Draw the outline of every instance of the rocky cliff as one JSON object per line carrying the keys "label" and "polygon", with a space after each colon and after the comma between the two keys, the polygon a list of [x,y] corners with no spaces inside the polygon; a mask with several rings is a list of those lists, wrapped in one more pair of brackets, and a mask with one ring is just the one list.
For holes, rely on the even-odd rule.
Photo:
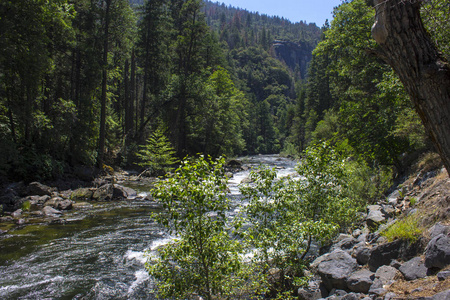
{"label": "rocky cliff", "polygon": [[303,43],[298,44],[290,41],[275,40],[273,43],[273,47],[275,54],[278,59],[286,64],[291,70],[295,72],[299,72],[299,74],[302,79],[306,77],[308,65],[312,58],[312,53],[313,49],[309,44]]}

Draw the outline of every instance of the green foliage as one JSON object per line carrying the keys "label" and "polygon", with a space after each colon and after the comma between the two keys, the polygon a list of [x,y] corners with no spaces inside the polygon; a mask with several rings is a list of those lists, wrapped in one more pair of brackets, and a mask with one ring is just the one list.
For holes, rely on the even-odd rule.
{"label": "green foliage", "polygon": [[141,149],[135,154],[141,161],[139,165],[146,168],[151,174],[158,175],[162,175],[169,171],[172,167],[177,161],[174,150],[166,136],[165,136],[162,128],[157,128],[147,140],[146,145],[141,146]]}
{"label": "green foliage", "polygon": [[22,210],[25,211],[29,211],[31,207],[31,202],[28,200],[26,201],[22,204]]}
{"label": "green foliage", "polygon": [[407,240],[413,242],[417,240],[421,235],[423,230],[419,225],[419,219],[417,215],[411,214],[402,219],[397,221],[381,233],[381,235],[387,238],[390,242],[398,239],[402,239]]}
{"label": "green foliage", "polygon": [[227,187],[227,178],[224,174],[223,166],[225,161],[222,157],[214,161],[201,156],[195,160],[186,158],[178,169],[166,179],[156,183],[152,195],[164,206],[164,211],[155,215],[155,219],[172,233],[177,235],[176,239],[158,250],[158,255],[146,264],[150,274],[157,280],[159,296],[165,298],[189,298],[196,294],[211,300],[213,296],[226,297],[229,292],[233,291],[233,277],[240,269],[240,243],[230,238],[227,228],[225,213],[229,206],[229,201],[226,197]]}
{"label": "green foliage", "polygon": [[265,167],[261,167],[250,174],[251,184],[241,186],[241,192],[249,202],[245,210],[245,221],[252,226],[243,233],[251,246],[257,249],[253,260],[263,271],[264,276],[268,276],[268,270],[272,268],[280,269],[280,281],[271,287],[273,293],[277,293],[293,289],[303,275],[304,264],[303,260],[308,251],[313,240],[320,243],[325,243],[332,239],[339,229],[344,229],[355,221],[359,203],[353,199],[349,197],[348,176],[344,159],[336,150],[324,143],[308,148],[303,154],[302,163],[297,166],[297,171],[301,177],[298,181],[291,178],[281,178],[277,179],[275,170]]}
{"label": "green foliage", "polygon": [[449,61],[450,57],[450,0],[434,0],[425,2],[421,9],[422,9],[421,14],[423,20],[426,28],[431,35],[435,42],[438,48],[444,55]]}

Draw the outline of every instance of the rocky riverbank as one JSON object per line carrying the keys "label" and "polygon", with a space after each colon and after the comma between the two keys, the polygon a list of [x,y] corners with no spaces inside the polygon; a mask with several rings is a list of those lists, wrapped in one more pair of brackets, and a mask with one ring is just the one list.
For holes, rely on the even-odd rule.
{"label": "rocky riverbank", "polygon": [[[307,287],[298,290],[299,300],[314,300],[321,299],[344,300],[362,299],[367,300],[415,299],[446,300],[450,299],[450,180],[445,170],[426,172],[422,172],[406,181],[395,191],[384,200],[368,207],[361,227],[350,234],[341,234],[326,251],[312,262],[310,269],[312,278]],[[392,224],[404,222],[406,218],[413,219],[419,232],[415,238],[395,238],[388,240],[385,234]]]}
{"label": "rocky riverbank", "polygon": [[90,187],[86,187],[75,189],[60,190],[55,187],[51,187],[38,182],[33,182],[27,185],[21,182],[11,184],[4,189],[0,201],[0,234],[5,234],[9,230],[19,226],[23,226],[40,223],[45,224],[63,224],[67,222],[65,215],[70,211],[89,208],[98,203],[109,201],[136,200],[151,200],[144,194],[140,194],[134,189],[124,186],[128,181],[132,181],[136,184],[142,183],[148,186],[155,179],[151,178],[139,179],[132,175],[125,172],[121,172],[113,176],[103,177],[99,177],[92,182]]}

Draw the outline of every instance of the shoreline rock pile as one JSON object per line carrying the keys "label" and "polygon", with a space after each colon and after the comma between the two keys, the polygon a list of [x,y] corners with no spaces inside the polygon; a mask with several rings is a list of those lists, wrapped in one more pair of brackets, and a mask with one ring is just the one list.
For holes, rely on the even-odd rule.
{"label": "shoreline rock pile", "polygon": [[437,223],[415,241],[399,239],[389,242],[380,233],[396,221],[395,216],[401,213],[406,215],[418,213],[418,209],[412,209],[397,190],[383,203],[368,206],[363,228],[355,230],[351,235],[341,234],[329,248],[329,252],[318,257],[311,263],[310,268],[314,275],[307,287],[298,289],[298,300],[316,300],[320,299],[341,300],[363,299],[368,300],[415,299],[428,300],[450,300],[450,224],[447,217],[444,223]]}

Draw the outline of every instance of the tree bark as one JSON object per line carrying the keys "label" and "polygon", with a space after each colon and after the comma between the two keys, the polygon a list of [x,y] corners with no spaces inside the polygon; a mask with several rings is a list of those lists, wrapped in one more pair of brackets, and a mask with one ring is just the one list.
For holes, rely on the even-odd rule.
{"label": "tree bark", "polygon": [[101,102],[100,123],[99,142],[98,151],[97,164],[101,169],[103,164],[104,158],[106,139],[106,111],[107,93],[108,61],[108,44],[109,34],[110,12],[111,0],[106,0],[105,22],[104,33],[103,65],[102,78],[102,87]]}
{"label": "tree bark", "polygon": [[375,23],[372,28],[372,35],[379,46],[375,53],[390,65],[398,75],[404,86],[430,137],[442,159],[448,173],[450,174],[450,66],[441,55],[423,25],[420,14],[420,6],[422,1],[418,0],[374,0],[376,15]]}

